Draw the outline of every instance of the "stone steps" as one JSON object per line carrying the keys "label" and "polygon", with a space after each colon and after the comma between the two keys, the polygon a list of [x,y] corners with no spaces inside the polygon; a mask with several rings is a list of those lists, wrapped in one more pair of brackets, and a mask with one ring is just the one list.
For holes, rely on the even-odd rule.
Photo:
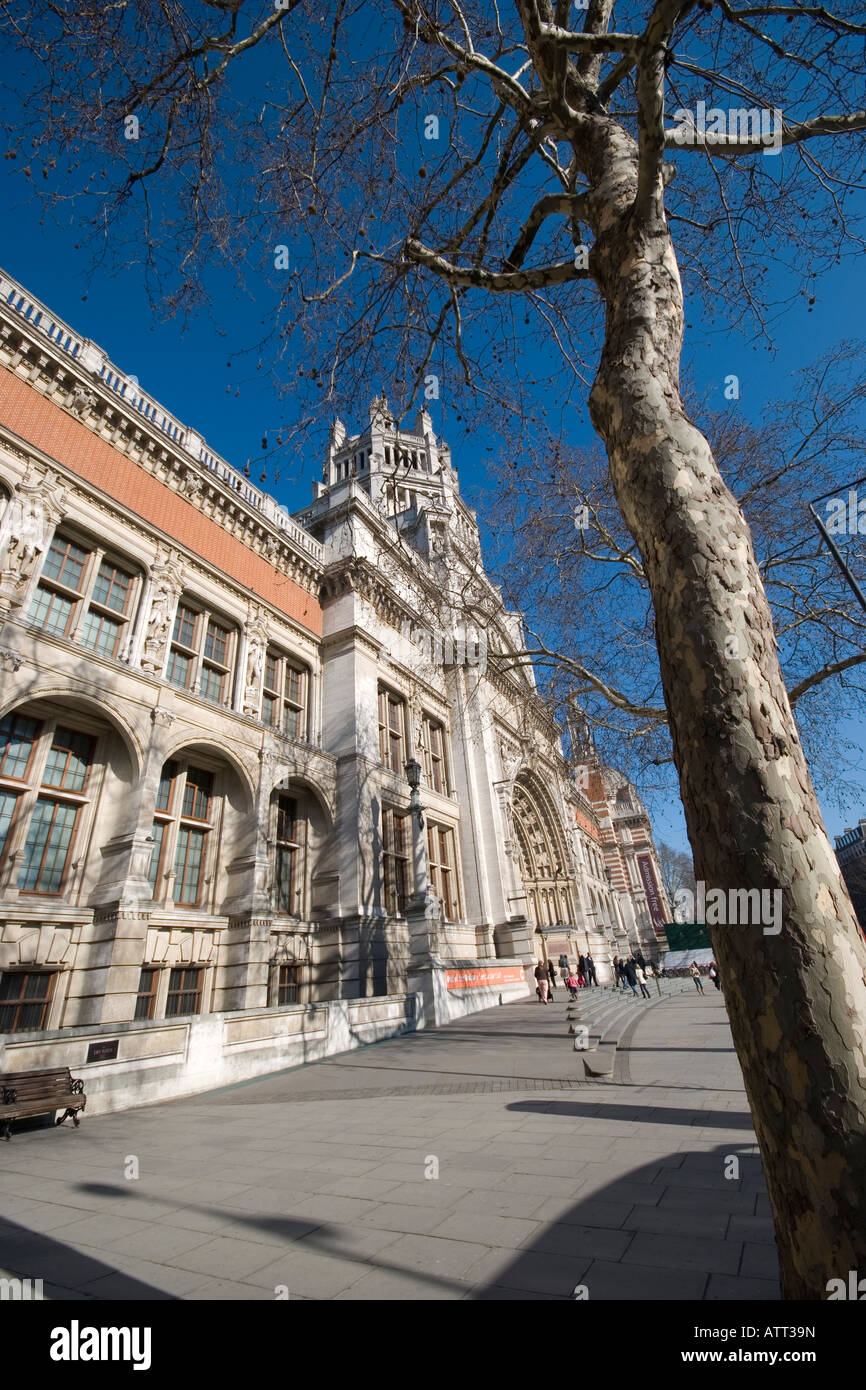
{"label": "stone steps", "polygon": [[595,998],[584,998],[586,991],[580,991],[575,1001],[569,1000],[567,1024],[585,1025],[590,1029],[586,1048],[574,1047],[574,1051],[583,1058],[585,1076],[594,1079],[602,1079],[613,1075],[619,1041],[628,1025],[638,1017],[636,1007],[642,1004],[648,1008],[661,1003],[667,998],[678,996],[693,986],[690,980],[663,981],[660,995],[651,984],[651,995],[649,999],[614,988],[593,991]]}

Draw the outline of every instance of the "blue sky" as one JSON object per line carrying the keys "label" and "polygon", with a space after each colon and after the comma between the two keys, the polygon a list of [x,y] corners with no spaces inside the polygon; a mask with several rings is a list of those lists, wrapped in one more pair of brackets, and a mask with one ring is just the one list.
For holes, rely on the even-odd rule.
{"label": "blue sky", "polygon": [[[97,342],[119,368],[138,377],[142,387],[206,439],[210,446],[239,468],[261,454],[261,437],[291,419],[291,397],[279,401],[243,350],[258,340],[271,293],[264,284],[255,301],[223,272],[214,270],[209,281],[214,307],[184,327],[179,320],[155,320],[139,272],[133,268],[114,278],[106,270],[88,279],[89,250],[76,244],[77,227],[40,221],[40,209],[28,199],[28,185],[8,162],[0,165],[0,203],[8,210],[0,225],[0,266],[81,334]],[[708,404],[722,408],[724,377],[734,372],[740,379],[742,410],[755,419],[766,401],[786,394],[785,377],[843,339],[861,337],[866,284],[863,269],[849,262],[821,280],[812,312],[799,302],[776,327],[776,348],[773,353],[736,335],[710,330],[698,315],[689,320],[684,365],[699,392],[708,392]],[[491,488],[489,437],[480,430],[466,436],[441,403],[432,403],[433,424],[453,445],[463,492],[470,505],[479,504],[481,524]],[[294,511],[309,502],[312,481],[320,476],[321,455],[312,453],[281,465],[281,481],[273,490],[280,501]],[[657,837],[687,849],[680,802],[650,799]],[[828,804],[824,811],[831,835],[858,819],[859,808],[842,814]],[[861,755],[848,772],[863,789],[862,810],[866,815],[866,780]],[[586,423],[577,426],[570,442],[580,444],[593,438]],[[359,400],[351,429],[365,424],[367,400]],[[862,750],[863,726],[850,722],[848,735]]]}

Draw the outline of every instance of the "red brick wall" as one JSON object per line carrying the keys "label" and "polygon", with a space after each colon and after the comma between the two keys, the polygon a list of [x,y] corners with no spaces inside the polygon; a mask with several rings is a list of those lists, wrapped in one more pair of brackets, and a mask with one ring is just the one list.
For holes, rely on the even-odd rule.
{"label": "red brick wall", "polygon": [[316,634],[322,635],[322,614],[318,600],[197,510],[194,506],[9,371],[0,367],[0,423],[173,540],[187,547],[254,596],[266,601]]}

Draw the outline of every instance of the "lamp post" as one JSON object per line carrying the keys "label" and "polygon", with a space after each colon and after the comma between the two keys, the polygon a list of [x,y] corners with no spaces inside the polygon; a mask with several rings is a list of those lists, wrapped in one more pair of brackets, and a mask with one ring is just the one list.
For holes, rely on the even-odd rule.
{"label": "lamp post", "polygon": [[409,812],[412,824],[413,872],[414,884],[412,897],[418,903],[426,901],[429,894],[429,866],[424,828],[425,823],[422,804],[420,798],[421,764],[415,759],[408,759],[404,768],[410,790]]}
{"label": "lamp post", "polygon": [[424,826],[423,810],[420,799],[421,764],[415,759],[409,759],[406,763],[404,768],[410,789],[410,813],[417,817],[418,830],[423,830]]}

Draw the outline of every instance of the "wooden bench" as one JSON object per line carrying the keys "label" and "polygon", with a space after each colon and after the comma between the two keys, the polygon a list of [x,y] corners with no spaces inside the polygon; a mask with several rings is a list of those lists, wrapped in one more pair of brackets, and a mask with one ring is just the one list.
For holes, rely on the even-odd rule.
{"label": "wooden bench", "polygon": [[70,1116],[77,1128],[80,1122],[77,1111],[85,1109],[84,1080],[72,1078],[68,1067],[35,1071],[0,1074],[0,1124],[7,1142],[11,1137],[11,1121],[16,1119],[64,1109],[64,1114],[55,1121],[58,1126]]}

